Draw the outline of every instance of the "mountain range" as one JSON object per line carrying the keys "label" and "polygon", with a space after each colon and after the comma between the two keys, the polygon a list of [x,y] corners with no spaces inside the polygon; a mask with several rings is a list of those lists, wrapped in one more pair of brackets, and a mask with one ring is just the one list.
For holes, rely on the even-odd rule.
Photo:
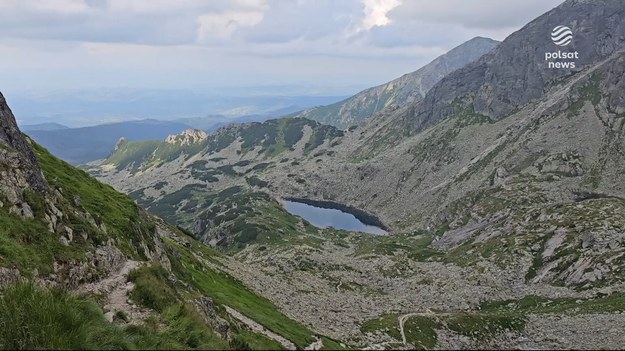
{"label": "mountain range", "polygon": [[58,157],[73,164],[82,164],[106,158],[119,140],[123,138],[129,140],[139,141],[161,139],[171,134],[176,134],[188,129],[198,129],[208,131],[213,131],[221,127],[231,124],[264,121],[286,113],[302,109],[296,106],[289,107],[281,108],[268,114],[243,115],[236,117],[229,117],[222,115],[213,115],[202,117],[175,119],[171,121],[164,121],[151,119],[103,124],[88,127],[70,128],[57,123],[47,123],[32,125],[25,125],[21,128],[28,132],[31,137]]}
{"label": "mountain range", "polygon": [[[109,186],[57,159],[19,131],[4,99],[0,100],[0,286],[10,286],[0,298],[0,322],[25,325],[29,338],[16,336],[11,328],[0,328],[0,346],[10,348],[89,348],[420,349],[617,349],[625,346],[625,293],[625,186],[621,183],[625,168],[625,101],[622,97],[625,78],[625,2],[614,0],[567,0],[506,38],[488,51],[440,77],[422,96],[393,103],[347,129],[306,118],[292,117],[230,125],[209,132],[193,128],[149,141],[119,140],[106,159],[83,168]],[[391,235],[375,235],[317,226],[287,211],[283,202],[297,200],[342,210],[385,228]],[[550,66],[545,54],[559,51],[578,52],[573,65]],[[554,27],[569,26],[574,38],[566,47],[557,46],[549,37]],[[60,294],[50,306],[73,314],[52,313],[52,322],[38,315],[46,294]],[[32,286],[16,283],[23,275],[45,283]],[[343,121],[337,109],[326,120]],[[29,344],[12,344],[5,340],[29,340]],[[81,333],[66,333],[86,324]]]}
{"label": "mountain range", "polygon": [[500,42],[487,38],[477,37],[468,41],[440,56],[418,70],[386,83],[363,91],[353,96],[330,105],[316,107],[292,114],[291,116],[307,118],[344,129],[355,125],[383,110],[407,106],[421,100],[432,87],[444,76],[474,61],[494,48]]}

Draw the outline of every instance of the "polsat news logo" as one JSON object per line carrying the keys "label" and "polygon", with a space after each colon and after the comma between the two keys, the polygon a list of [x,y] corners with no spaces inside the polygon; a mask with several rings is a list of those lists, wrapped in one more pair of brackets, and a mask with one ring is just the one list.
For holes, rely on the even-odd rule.
{"label": "polsat news logo", "polygon": [[[571,52],[559,50],[551,52],[545,52],[545,61],[547,62],[548,68],[559,69],[574,69],[577,63],[573,60],[579,58],[579,54],[577,51]],[[570,44],[573,40],[573,31],[568,26],[561,25],[557,26],[551,31],[550,36],[553,44],[560,47],[564,47]]]}

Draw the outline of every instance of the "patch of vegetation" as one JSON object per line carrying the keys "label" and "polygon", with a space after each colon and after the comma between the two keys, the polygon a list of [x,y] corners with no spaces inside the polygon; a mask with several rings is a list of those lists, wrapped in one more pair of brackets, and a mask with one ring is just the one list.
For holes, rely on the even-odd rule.
{"label": "patch of vegetation", "polygon": [[438,342],[438,336],[436,330],[437,329],[441,328],[441,324],[431,318],[422,316],[413,316],[406,319],[404,323],[404,332],[407,342],[415,346],[416,349],[421,350],[427,350],[435,348]]}
{"label": "patch of vegetation", "polygon": [[528,314],[551,313],[585,314],[590,313],[616,313],[625,311],[625,294],[620,292],[606,296],[602,296],[595,298],[577,299],[579,298],[552,298],[530,295],[517,300],[491,301],[485,301],[480,304],[480,310],[487,312],[499,312]]}
{"label": "patch of vegetation", "polygon": [[230,343],[231,348],[234,350],[286,350],[280,343],[268,338],[261,334],[256,333],[246,330],[240,330]]}
{"label": "patch of vegetation", "polygon": [[249,170],[252,171],[262,171],[269,167],[269,166],[273,164],[270,163],[260,163],[255,165]]}
{"label": "patch of vegetation", "polygon": [[244,167],[250,165],[252,162],[249,160],[242,160],[237,162],[232,166],[239,167]]}
{"label": "patch of vegetation", "polygon": [[348,348],[342,345],[342,344],[335,340],[325,337],[322,336],[321,338],[323,345],[321,349],[322,350],[347,350]]}
{"label": "patch of vegetation", "polygon": [[334,139],[342,137],[345,134],[340,130],[339,130],[334,127],[326,125],[316,124],[312,134],[309,141],[305,144],[304,149],[304,153],[307,154],[313,150],[320,146],[327,140],[333,141]]}
{"label": "patch of vegetation", "polygon": [[204,160],[198,160],[196,161],[195,161],[191,164],[188,167],[192,169],[201,170],[206,169],[206,165],[208,164],[208,161]]}
{"label": "patch of vegetation", "polygon": [[101,309],[94,301],[82,296],[73,296],[59,289],[47,290],[35,287],[33,283],[17,283],[5,288],[0,296],[0,349],[129,349],[135,346],[122,332],[119,328],[106,321]]}
{"label": "patch of vegetation", "polygon": [[186,200],[190,201],[196,198],[201,198],[204,191],[204,186],[199,184],[188,184],[182,188],[166,195],[158,201],[151,204],[148,208],[151,212],[173,223],[177,223],[177,214],[181,203]]}
{"label": "patch of vegetation", "polygon": [[163,181],[159,182],[154,185],[154,189],[159,190],[163,189],[164,187],[168,185],[168,182],[166,181]]}
{"label": "patch of vegetation", "polygon": [[191,170],[191,174],[193,178],[199,180],[204,181],[210,183],[219,181],[218,175],[222,174],[222,172],[219,168],[224,167],[228,167],[228,173],[234,172],[231,167],[226,166],[222,166],[216,169],[205,169],[201,170],[193,168]]}
{"label": "patch of vegetation", "polygon": [[252,176],[250,177],[246,177],[246,181],[250,186],[254,186],[262,188],[265,188],[270,184],[266,181],[264,181],[259,178],[256,176]]}
{"label": "patch of vegetation", "polygon": [[131,272],[128,277],[129,281],[133,282],[135,286],[131,293],[132,300],[141,305],[159,312],[163,312],[168,307],[177,299],[177,294],[174,287],[167,284],[169,274],[161,265],[150,265],[141,267]]}
{"label": "patch of vegetation", "polygon": [[380,317],[376,319],[370,320],[365,322],[361,325],[360,330],[363,333],[372,333],[381,332],[386,334],[394,338],[399,341],[402,341],[401,333],[400,333],[398,321],[399,315],[395,314],[385,314]]}
{"label": "patch of vegetation", "polygon": [[137,170],[150,161],[156,148],[163,142],[159,141],[139,141],[135,142],[124,140],[117,144],[116,150],[105,160],[105,164],[110,164],[115,165],[118,170],[130,168],[133,170]]}
{"label": "patch of vegetation", "polygon": [[579,97],[576,101],[572,102],[570,106],[564,111],[569,118],[576,117],[586,101],[590,101],[594,107],[598,105],[602,97],[599,85],[603,77],[600,73],[595,72],[590,76],[589,80],[582,85],[578,90]]}
{"label": "patch of vegetation", "polygon": [[443,253],[429,247],[433,240],[432,235],[420,235],[416,236],[402,235],[390,235],[386,236],[362,236],[357,239],[357,247],[354,253],[355,256],[374,255],[379,255],[394,256],[401,252],[405,253],[407,257],[420,262],[438,260],[443,256]]}
{"label": "patch of vegetation", "polygon": [[194,308],[183,303],[178,302],[172,304],[157,317],[149,317],[145,324],[136,326],[134,325],[128,326],[124,331],[127,336],[136,344],[137,349],[145,350],[149,349],[176,350],[192,349],[207,350],[220,350],[229,349],[229,345],[227,341],[221,338],[210,329],[202,318]]}
{"label": "patch of vegetation", "polygon": [[222,166],[217,167],[217,170],[223,174],[228,176],[235,177],[242,175],[234,169],[232,165],[224,165]]}
{"label": "patch of vegetation", "polygon": [[18,268],[24,273],[31,273],[36,270],[41,274],[52,273],[52,262],[57,261],[64,262],[75,261],[83,261],[85,252],[93,244],[77,240],[70,246],[65,246],[60,243],[57,235],[50,233],[47,226],[41,220],[26,220],[16,215],[9,215],[4,209],[0,209],[0,267],[13,267]]}
{"label": "patch of vegetation", "polygon": [[477,313],[458,313],[446,318],[447,328],[460,334],[479,340],[485,340],[490,339],[501,333],[511,331],[519,331],[525,329],[525,319],[516,314],[504,313],[493,313],[489,314]]}

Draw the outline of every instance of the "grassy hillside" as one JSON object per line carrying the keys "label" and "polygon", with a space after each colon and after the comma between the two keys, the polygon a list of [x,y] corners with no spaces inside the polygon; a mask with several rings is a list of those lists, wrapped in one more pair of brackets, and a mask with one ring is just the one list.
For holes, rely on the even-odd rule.
{"label": "grassy hillside", "polygon": [[[303,349],[314,341],[313,332],[282,314],[270,301],[257,295],[221,269],[221,255],[143,211],[131,199],[100,183],[87,174],[52,156],[42,147],[34,146],[43,172],[51,188],[49,195],[25,189],[25,198],[34,211],[34,218],[26,218],[10,213],[5,206],[0,207],[0,267],[18,270],[27,281],[8,283],[0,297],[0,348],[143,349],[218,349],[237,348],[276,349],[282,347],[279,343],[250,330],[227,313],[224,306],[229,306]],[[96,249],[107,244],[115,246],[128,258],[140,262],[127,278],[135,286],[128,297],[148,314],[129,323],[129,316],[123,311],[117,311],[112,322],[106,319],[102,306],[108,297],[96,294],[77,293],[82,285],[100,282],[108,273],[96,265],[72,284],[54,284],[57,288],[46,288],[35,282],[43,279],[53,282],[63,274],[55,268],[65,264],[68,268],[94,264],[91,258]],[[62,244],[57,233],[50,231],[46,222],[52,205],[60,212],[58,225],[73,231],[73,241]],[[196,305],[203,298],[210,298],[214,303],[213,320],[207,318]],[[217,329],[214,318],[221,320],[228,332]],[[169,233],[167,239],[157,235],[156,226]],[[155,258],[155,252],[163,252],[165,257]]]}

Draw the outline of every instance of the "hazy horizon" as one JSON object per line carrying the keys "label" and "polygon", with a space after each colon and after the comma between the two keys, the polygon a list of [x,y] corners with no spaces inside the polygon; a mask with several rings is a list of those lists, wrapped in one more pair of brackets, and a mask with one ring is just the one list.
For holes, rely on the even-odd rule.
{"label": "hazy horizon", "polygon": [[[321,1],[242,0],[209,2],[197,0],[176,1],[116,0],[59,0],[40,2],[0,1],[0,74],[3,84],[0,89],[9,100],[22,124],[49,122],[86,125],[127,118],[134,119],[143,117],[132,111],[105,115],[72,116],[65,105],[77,90],[82,96],[91,93],[98,100],[106,100],[110,91],[132,92],[181,91],[214,97],[299,96],[347,96],[369,87],[381,84],[415,70],[452,48],[476,36],[502,40],[527,22],[559,4],[561,0],[534,0],[518,3],[483,0],[468,2],[460,0],[424,1],[379,0]],[[199,104],[192,111],[180,110],[170,117],[196,117],[224,112]],[[55,102],[43,105],[41,110],[27,108],[27,102],[36,98]]]}

